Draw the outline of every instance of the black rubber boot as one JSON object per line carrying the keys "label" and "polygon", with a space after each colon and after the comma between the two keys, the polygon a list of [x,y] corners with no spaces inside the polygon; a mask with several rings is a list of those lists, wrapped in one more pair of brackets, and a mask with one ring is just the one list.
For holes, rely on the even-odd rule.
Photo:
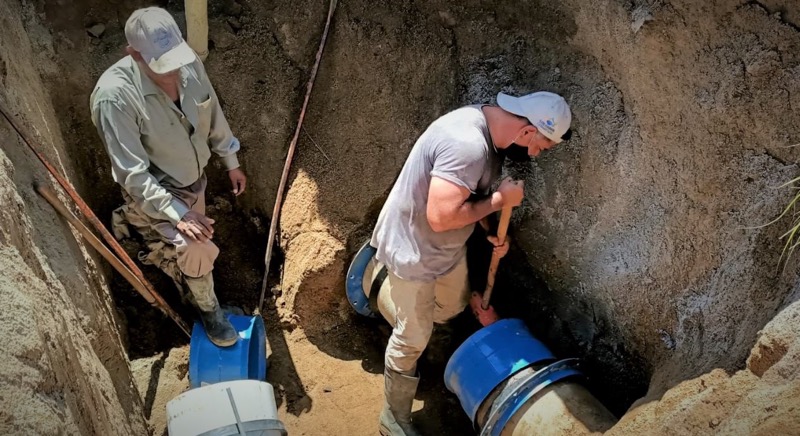
{"label": "black rubber boot", "polygon": [[236,331],[221,309],[218,303],[212,311],[200,311],[200,317],[209,340],[216,345],[220,347],[228,347],[235,344],[238,336]]}

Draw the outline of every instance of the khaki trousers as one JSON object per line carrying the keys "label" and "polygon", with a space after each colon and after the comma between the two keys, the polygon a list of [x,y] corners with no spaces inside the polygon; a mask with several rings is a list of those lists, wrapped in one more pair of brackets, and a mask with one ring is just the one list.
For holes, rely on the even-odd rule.
{"label": "khaki trousers", "polygon": [[[131,236],[128,225],[132,226],[144,239],[150,251],[147,255],[140,254],[139,258],[143,263],[157,266],[170,276],[182,292],[184,283],[189,288],[193,300],[200,310],[206,311],[213,310],[217,302],[214,290],[212,273],[214,262],[219,253],[219,249],[212,241],[198,242],[185,237],[170,221],[152,218],[142,211],[141,204],[123,191],[125,204],[113,212],[112,222],[115,235],[119,239]],[[169,188],[170,193],[178,200],[194,211],[205,215],[205,203],[204,192],[207,182],[204,174],[197,182],[184,188]]]}
{"label": "khaki trousers", "polygon": [[[468,303],[470,293],[468,284],[466,256],[463,256],[452,271],[434,281],[426,282],[404,280],[389,272],[381,288],[378,298],[378,307],[384,318],[392,325],[393,329],[385,354],[385,366],[404,375],[412,376],[416,375],[417,361],[427,345],[433,330],[433,323],[444,323],[461,313]],[[373,271],[373,276],[377,274],[383,265],[377,264]]]}

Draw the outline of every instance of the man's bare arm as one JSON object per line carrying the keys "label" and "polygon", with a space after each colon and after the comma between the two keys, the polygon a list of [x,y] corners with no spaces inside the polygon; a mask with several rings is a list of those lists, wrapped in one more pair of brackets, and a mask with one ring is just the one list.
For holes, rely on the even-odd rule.
{"label": "man's bare arm", "polygon": [[427,218],[430,226],[436,232],[442,232],[461,228],[481,220],[490,214],[501,209],[506,203],[515,206],[520,204],[522,197],[522,187],[521,182],[515,182],[508,179],[504,180],[498,190],[489,197],[475,202],[467,201],[470,193],[467,189],[444,179],[434,176],[430,183],[427,207]]}

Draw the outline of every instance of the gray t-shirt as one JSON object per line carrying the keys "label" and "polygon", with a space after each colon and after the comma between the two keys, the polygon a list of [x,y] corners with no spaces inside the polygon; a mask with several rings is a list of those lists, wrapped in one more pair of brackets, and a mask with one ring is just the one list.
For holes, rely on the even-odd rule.
{"label": "gray t-shirt", "polygon": [[431,179],[435,176],[466,188],[475,196],[488,195],[494,181],[501,175],[502,160],[492,144],[486,120],[479,104],[456,109],[434,121],[416,142],[380,213],[370,244],[377,249],[376,258],[387,266],[389,270],[402,279],[420,281],[431,281],[449,272],[466,252],[465,244],[474,229],[474,223],[459,229],[436,233],[431,229],[426,216],[428,196]]}

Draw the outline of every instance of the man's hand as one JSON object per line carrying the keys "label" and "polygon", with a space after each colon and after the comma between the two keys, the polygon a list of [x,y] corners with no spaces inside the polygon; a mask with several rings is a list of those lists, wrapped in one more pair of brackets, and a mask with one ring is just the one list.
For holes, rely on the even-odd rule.
{"label": "man's hand", "polygon": [[498,258],[502,258],[508,253],[509,247],[509,237],[507,236],[503,244],[501,245],[497,236],[487,236],[488,241],[494,246],[493,250],[493,254],[498,256]]}
{"label": "man's hand", "polygon": [[243,171],[239,168],[234,169],[230,170],[229,169],[228,174],[232,184],[233,189],[232,192],[237,196],[241,194],[245,191],[246,185],[246,177]]}
{"label": "man's hand", "polygon": [[473,292],[470,300],[470,304],[473,314],[484,327],[489,325],[499,320],[499,317],[491,304],[485,311],[482,307],[482,296],[475,292]]}
{"label": "man's hand", "polygon": [[499,196],[501,201],[502,207],[507,207],[509,206],[516,207],[520,205],[522,201],[524,192],[523,189],[523,182],[518,180],[514,180],[509,177],[502,181],[496,192],[492,196]]}
{"label": "man's hand", "polygon": [[189,210],[177,224],[177,229],[184,235],[195,241],[201,242],[205,242],[212,238],[214,231],[212,226],[215,221],[197,212]]}

